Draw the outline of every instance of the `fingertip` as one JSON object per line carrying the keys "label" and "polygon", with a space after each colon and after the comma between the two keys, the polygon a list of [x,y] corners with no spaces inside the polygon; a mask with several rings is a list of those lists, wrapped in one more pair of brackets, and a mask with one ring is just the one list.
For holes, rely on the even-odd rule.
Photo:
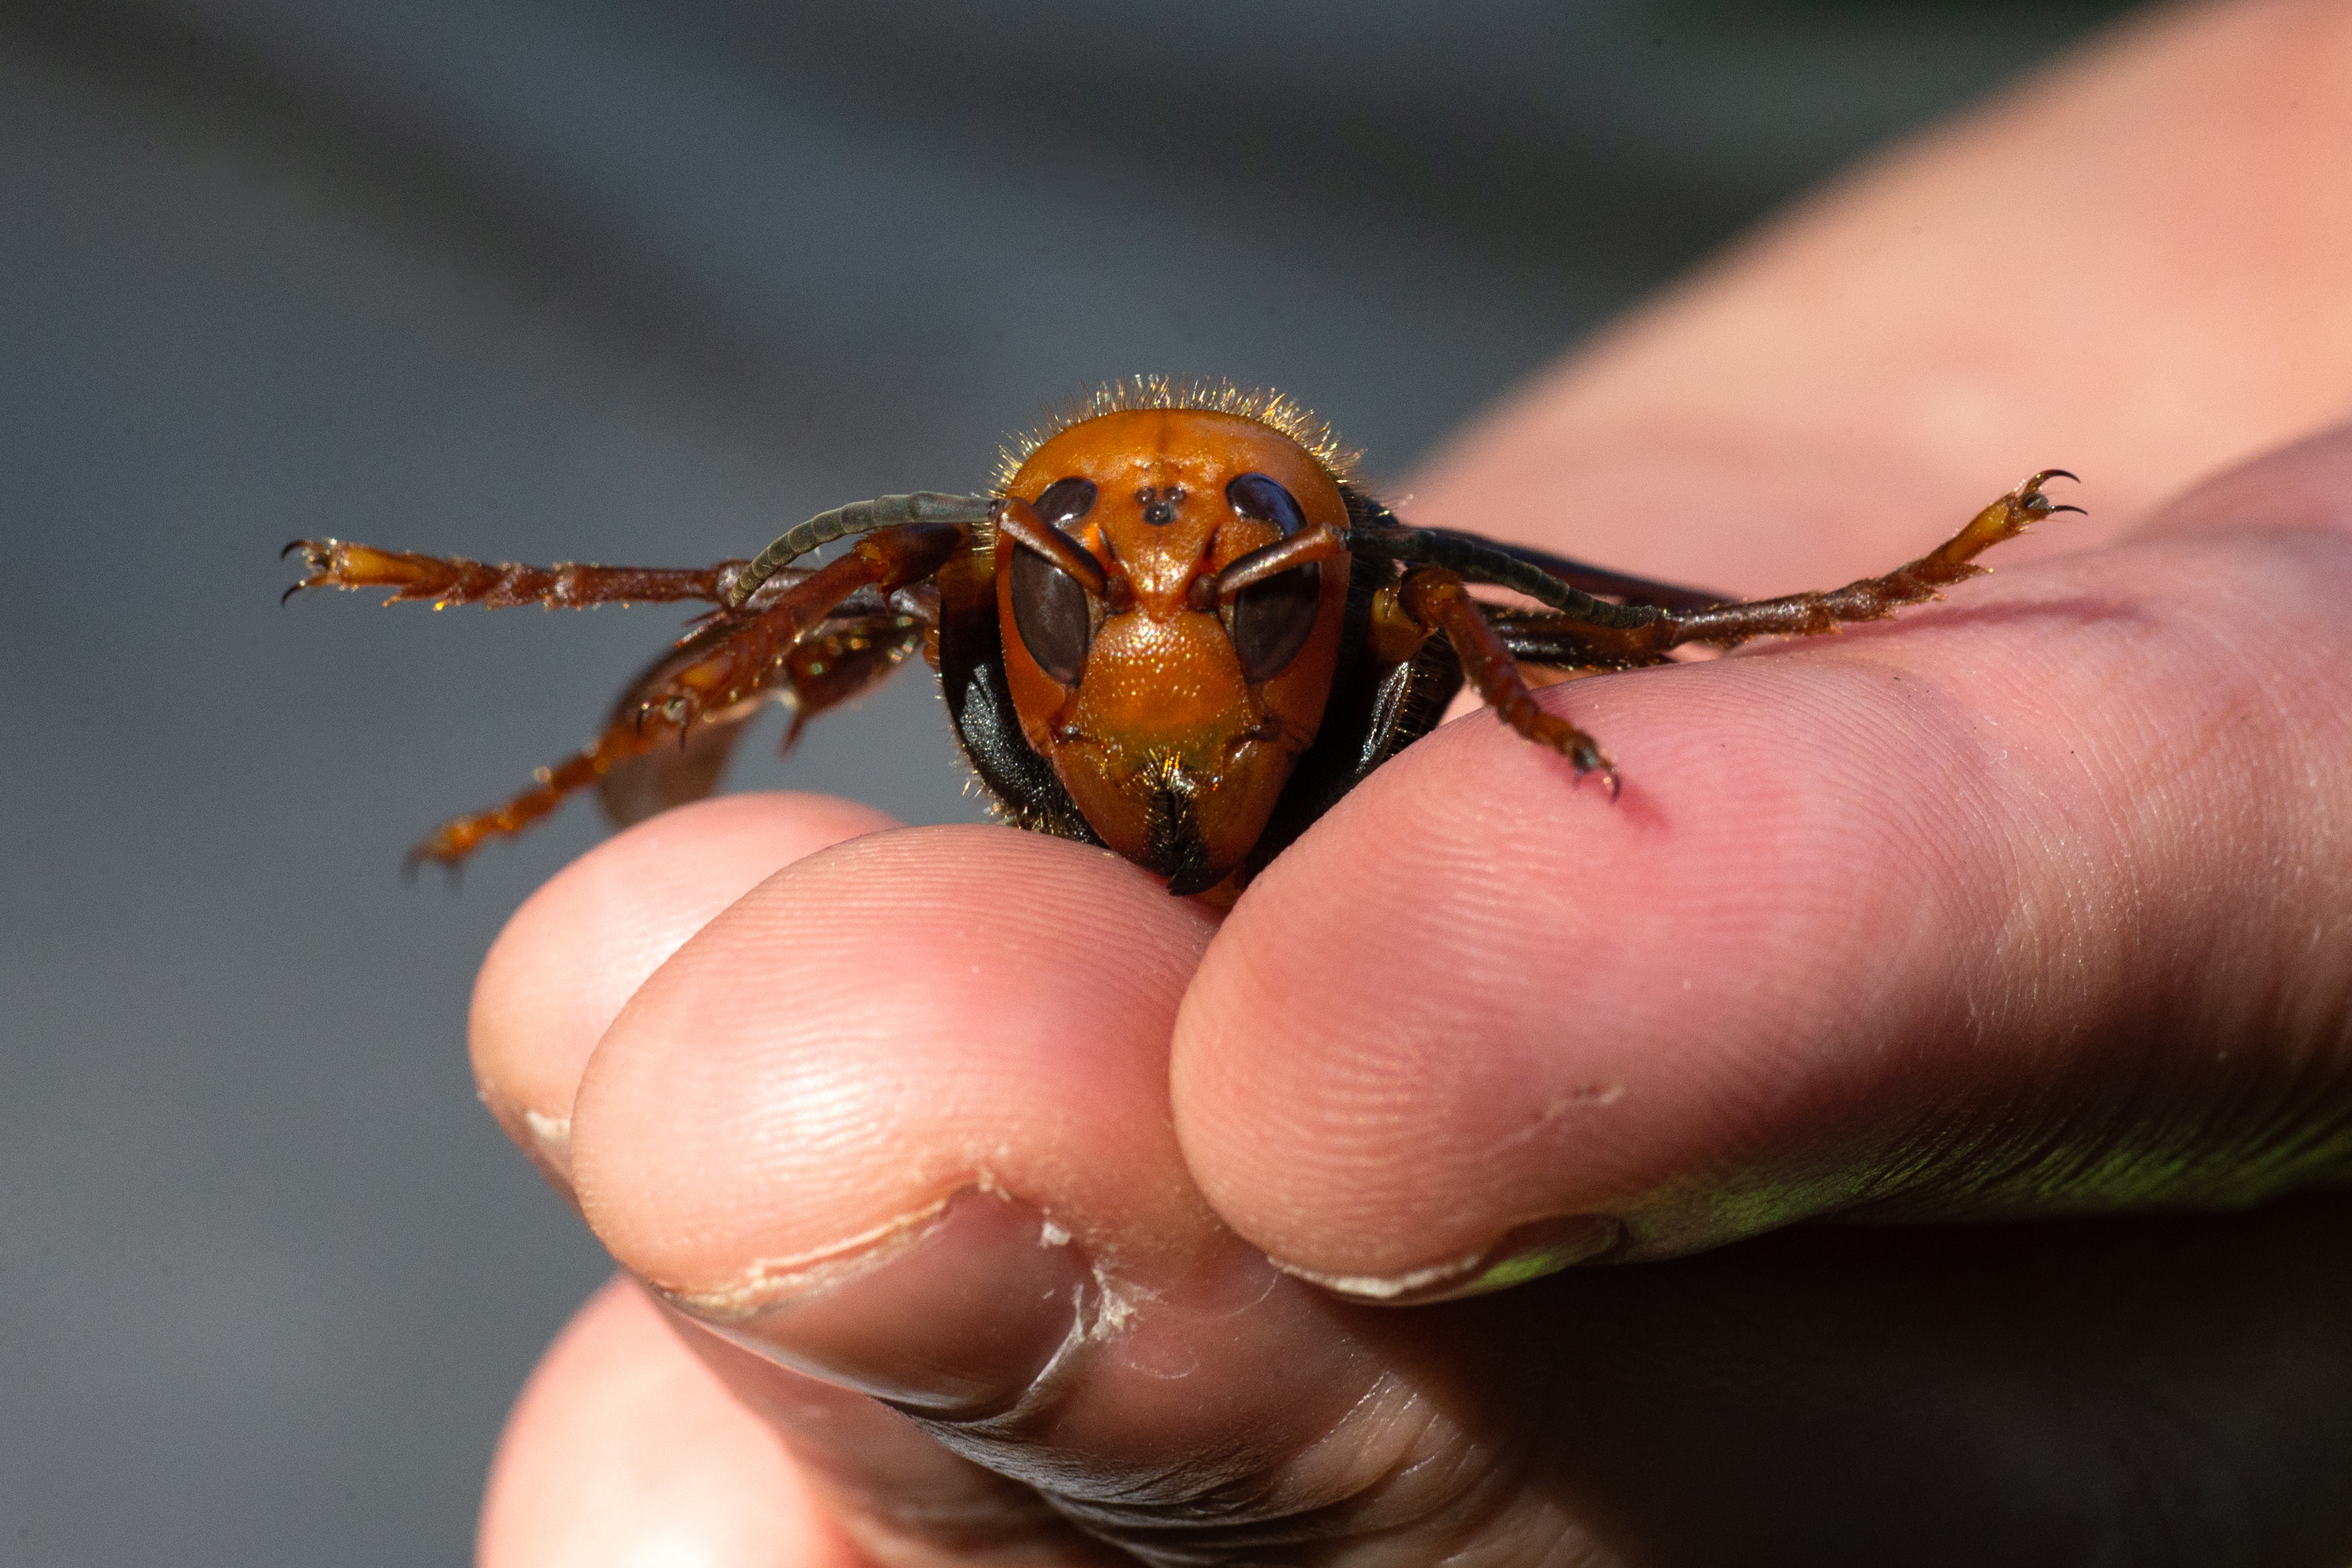
{"label": "fingertip", "polygon": [[721,797],[664,812],[602,843],[555,875],[519,908],[492,946],[476,984],[469,1019],[470,1054],[482,1098],[509,1134],[561,1187],[569,1180],[569,1116],[579,1077],[598,1040],[636,988],[698,928],[779,867],[841,841],[896,825],[886,814],[853,801],[807,794],[765,793]]}
{"label": "fingertip", "polygon": [[1119,1229],[1131,1246],[1177,1245],[1206,1215],[1184,1181],[1165,1122],[1167,1030],[1213,920],[1108,852],[995,828],[919,828],[870,836],[796,862],[711,920],[641,988],[600,1045],[578,1094],[574,1166],[587,1215],[609,1249],[640,1275],[686,1292],[724,1291],[784,1260],[831,1257],[866,1234],[890,1234],[959,1190],[1003,1191],[1080,1232],[1096,1222]]}

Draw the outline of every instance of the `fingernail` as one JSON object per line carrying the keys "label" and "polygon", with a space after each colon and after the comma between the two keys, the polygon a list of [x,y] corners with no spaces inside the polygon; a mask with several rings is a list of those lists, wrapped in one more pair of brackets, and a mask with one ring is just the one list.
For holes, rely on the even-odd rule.
{"label": "fingernail", "polygon": [[571,1118],[551,1116],[526,1108],[521,1113],[529,1139],[527,1152],[533,1161],[568,1189],[571,1186]]}
{"label": "fingernail", "polygon": [[478,1097],[512,1141],[547,1181],[577,1211],[580,1207],[572,1172],[571,1122],[569,1117],[551,1115],[486,1088],[478,1090]]}
{"label": "fingernail", "polygon": [[1513,1229],[1493,1246],[1465,1256],[1394,1276],[1349,1275],[1320,1272],[1277,1262],[1284,1270],[1350,1300],[1386,1305],[1418,1305],[1474,1296],[1510,1288],[1601,1256],[1617,1244],[1623,1231],[1619,1220],[1608,1216],[1570,1216],[1533,1222]]}
{"label": "fingernail", "polygon": [[1073,1335],[1082,1319],[1090,1270],[1066,1235],[1033,1207],[992,1192],[970,1189],[830,1249],[757,1264],[726,1286],[703,1291],[653,1288],[666,1300],[734,1343],[787,1367],[928,1415],[964,1418],[1009,1402],[1025,1390]]}

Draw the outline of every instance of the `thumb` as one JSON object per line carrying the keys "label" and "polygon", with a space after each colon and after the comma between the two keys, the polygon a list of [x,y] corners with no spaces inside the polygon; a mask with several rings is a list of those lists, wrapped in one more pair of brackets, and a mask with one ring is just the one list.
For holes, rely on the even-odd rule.
{"label": "thumb", "polygon": [[1555,687],[1545,699],[1612,746],[1627,784],[1615,806],[1482,714],[1462,720],[1381,770],[1254,884],[1213,943],[1178,1019],[1174,1080],[1178,1134],[1204,1194],[1234,1228],[1290,1266],[1375,1297],[1509,1279],[1561,1260],[1547,1240],[1572,1218],[1618,1221],[1622,1258],[1692,1249],[1827,1212],[1958,1218],[2242,1202],[2352,1168],[2352,429],[2274,455],[2200,489],[2121,545],[2009,570],[1894,622],[1706,663]]}

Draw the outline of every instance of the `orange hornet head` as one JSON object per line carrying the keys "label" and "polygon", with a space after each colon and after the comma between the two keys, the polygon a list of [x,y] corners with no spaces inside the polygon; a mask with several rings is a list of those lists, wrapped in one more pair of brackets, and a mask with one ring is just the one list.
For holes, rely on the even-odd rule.
{"label": "orange hornet head", "polygon": [[1217,575],[1250,553],[1314,530],[1344,534],[1349,520],[1340,485],[1322,457],[1268,423],[1243,413],[1189,408],[1127,408],[1073,423],[1027,453],[1008,482],[994,559],[1005,677],[1027,739],[1050,762],[1078,810],[1108,846],[1170,880],[1172,893],[1202,893],[1227,877],[1258,840],[1296,763],[1318,729],[1339,659],[1349,561],[1344,551],[1282,570],[1221,596]]}

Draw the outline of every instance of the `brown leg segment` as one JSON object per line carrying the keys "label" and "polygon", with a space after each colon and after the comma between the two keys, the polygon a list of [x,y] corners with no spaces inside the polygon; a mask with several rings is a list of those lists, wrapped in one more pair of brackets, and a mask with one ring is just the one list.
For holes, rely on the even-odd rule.
{"label": "brown leg segment", "polygon": [[1941,598],[1939,590],[1986,571],[1973,559],[1999,542],[2020,536],[2034,521],[2058,511],[2081,511],[2079,507],[2053,505],[2041,488],[2052,477],[2074,477],[2063,470],[2044,470],[1990,505],[1938,549],[1883,576],[1862,580],[1837,590],[1692,609],[1664,609],[1649,625],[1627,629],[1595,627],[1583,635],[1595,649],[1645,653],[1693,643],[1728,647],[1764,635],[1810,635],[1831,632],[1842,624],[1885,619],[1900,608]]}
{"label": "brown leg segment", "polygon": [[931,574],[958,549],[969,548],[969,531],[960,526],[921,524],[884,530],[863,538],[849,554],[785,586],[754,612],[723,612],[693,631],[625,691],[597,741],[552,768],[539,769],[534,785],[498,807],[446,821],[410,852],[409,864],[430,861],[455,868],[488,839],[519,833],[551,813],[572,792],[600,783],[616,767],[665,745],[682,747],[693,726],[739,726],[752,716],[761,697],[774,691],[791,692],[799,706],[793,734],[810,716],[866,689],[922,638],[924,621],[895,612],[829,622],[838,605],[866,588],[885,596]]}
{"label": "brown leg segment", "polygon": [[1621,786],[1616,769],[1591,736],[1538,706],[1516,661],[1457,574],[1441,567],[1423,566],[1410,570],[1400,586],[1400,604],[1423,629],[1444,632],[1459,655],[1465,678],[1504,722],[1528,739],[1549,746],[1569,758],[1580,774],[1599,771],[1614,799]]}
{"label": "brown leg segment", "polygon": [[281,554],[300,552],[311,575],[287,590],[284,599],[309,588],[389,589],[385,601],[433,601],[436,608],[468,603],[497,609],[534,604],[546,608],[580,608],[604,603],[697,601],[718,603],[724,578],[743,563],[730,560],[699,570],[613,567],[568,562],[544,567],[381,550],[372,547],[330,538],[292,541]]}
{"label": "brown leg segment", "polygon": [[[784,676],[765,682],[769,694],[783,700],[793,717],[779,754],[789,754],[810,721],[833,707],[847,703],[885,680],[933,628],[936,619],[917,606],[869,614],[838,612],[788,650]],[[610,766],[597,783],[604,815],[617,827],[629,826],[667,809],[705,798],[713,791],[740,731],[761,706],[753,700],[740,706],[740,716],[702,714],[681,735],[676,747],[664,742]],[[649,671],[631,685],[611,721],[638,734],[637,707],[655,672]]]}
{"label": "brown leg segment", "polygon": [[1522,665],[1583,674],[1622,671],[1675,662],[1670,653],[1632,651],[1594,646],[1589,623],[1547,612],[1531,612],[1482,602],[1482,607],[1489,625]]}
{"label": "brown leg segment", "polygon": [[426,860],[455,870],[488,839],[523,832],[553,811],[572,793],[601,782],[612,768],[643,754],[667,738],[667,733],[640,730],[631,720],[615,720],[607,727],[595,743],[551,768],[537,769],[534,785],[494,808],[446,821],[407,852],[403,869],[411,872]]}
{"label": "brown leg segment", "polygon": [[1447,633],[1475,689],[1516,730],[1568,756],[1580,772],[1601,770],[1616,794],[1618,775],[1591,737],[1538,706],[1510,648],[1514,643],[1532,660],[1568,667],[1621,669],[1662,662],[1670,648],[1696,643],[1728,647],[1762,635],[1818,635],[1845,623],[1885,619],[1902,607],[1940,598],[1939,590],[1985,571],[1973,558],[2053,512],[2082,509],[2053,504],[2041,488],[2049,479],[2074,476],[2056,469],[2039,472],[1986,508],[1937,549],[1880,577],[1863,580],[1838,590],[1744,602],[1645,607],[1643,621],[1633,625],[1560,613],[1533,614],[1479,606],[1468,596],[1461,575],[1435,565],[1413,568],[1400,585],[1402,606],[1421,627]]}

